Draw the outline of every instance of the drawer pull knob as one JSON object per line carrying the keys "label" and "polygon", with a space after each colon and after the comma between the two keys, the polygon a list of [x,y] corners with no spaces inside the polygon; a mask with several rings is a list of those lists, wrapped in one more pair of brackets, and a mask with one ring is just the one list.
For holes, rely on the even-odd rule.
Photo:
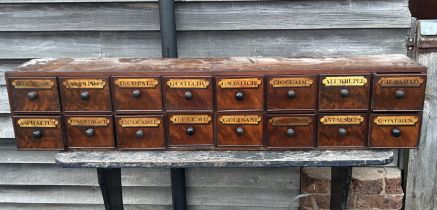
{"label": "drawer pull knob", "polygon": [[90,128],[88,128],[87,130],[86,128],[85,135],[89,137],[90,137],[94,136],[95,132],[94,129]]}
{"label": "drawer pull knob", "polygon": [[237,127],[236,130],[236,132],[238,136],[242,136],[244,133],[244,129],[241,127]]}
{"label": "drawer pull knob", "polygon": [[244,93],[239,91],[240,92],[236,92],[235,95],[236,100],[243,100],[244,96]]}
{"label": "drawer pull knob", "polygon": [[132,91],[132,96],[135,98],[140,98],[141,94],[141,91],[137,89]]}
{"label": "drawer pull knob", "polygon": [[405,91],[401,90],[396,90],[395,93],[395,97],[398,99],[400,99],[404,97],[405,95]]}
{"label": "drawer pull knob", "polygon": [[185,99],[189,100],[193,98],[193,93],[190,91],[186,91],[184,94]]}
{"label": "drawer pull knob", "polygon": [[347,130],[344,128],[339,128],[338,130],[338,134],[341,136],[345,136],[347,134]]}
{"label": "drawer pull knob", "polygon": [[144,136],[144,131],[140,130],[136,131],[135,134],[136,138],[143,138]]}
{"label": "drawer pull knob", "polygon": [[397,137],[399,137],[401,135],[401,131],[399,129],[395,128],[394,129],[393,128],[391,132],[392,136]]}
{"label": "drawer pull knob", "polygon": [[287,130],[287,135],[288,137],[292,137],[296,134],[295,133],[294,129],[290,128],[288,129]]}
{"label": "drawer pull knob", "polygon": [[41,130],[36,130],[32,132],[32,138],[37,139],[43,138],[42,137],[43,135],[43,131]]}
{"label": "drawer pull knob", "polygon": [[33,91],[28,93],[27,94],[27,98],[30,100],[36,100],[34,99],[38,98],[38,93]]}
{"label": "drawer pull knob", "polygon": [[287,93],[288,98],[291,99],[295,98],[296,96],[296,94],[294,90],[289,90]]}
{"label": "drawer pull knob", "polygon": [[340,88],[340,93],[341,97],[345,97],[344,98],[349,96],[349,90],[348,90],[344,88],[342,88],[341,90]]}
{"label": "drawer pull knob", "polygon": [[90,96],[90,93],[88,91],[85,91],[81,92],[80,96],[82,100],[88,100]]}
{"label": "drawer pull knob", "polygon": [[191,136],[195,133],[195,129],[192,127],[188,127],[186,130],[186,134],[190,136]]}

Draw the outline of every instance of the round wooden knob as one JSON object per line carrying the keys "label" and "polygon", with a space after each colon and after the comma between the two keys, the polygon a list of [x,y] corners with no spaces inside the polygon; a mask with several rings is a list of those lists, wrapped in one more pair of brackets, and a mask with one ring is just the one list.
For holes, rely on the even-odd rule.
{"label": "round wooden knob", "polygon": [[348,97],[350,93],[348,92],[350,91],[344,88],[342,88],[341,90],[340,88],[340,93],[341,97]]}
{"label": "round wooden knob", "polygon": [[397,137],[399,137],[401,135],[401,131],[399,129],[395,128],[394,129],[393,128],[391,132],[392,136]]}
{"label": "round wooden knob", "polygon": [[405,91],[403,90],[396,90],[395,92],[395,96],[397,99],[401,99],[402,98],[405,96]]}
{"label": "round wooden knob", "polygon": [[294,90],[289,90],[287,93],[288,98],[291,99],[295,98],[296,96],[296,94]]}
{"label": "round wooden knob", "polygon": [[89,137],[95,136],[94,135],[95,133],[94,129],[90,128],[89,128],[85,130],[85,135]]}
{"label": "round wooden knob", "polygon": [[238,100],[243,100],[244,96],[244,93],[239,91],[240,92],[236,92],[235,94],[235,98]]}
{"label": "round wooden knob", "polygon": [[184,94],[185,99],[189,100],[193,98],[193,93],[190,91],[186,91]]}
{"label": "round wooden knob", "polygon": [[288,137],[292,137],[296,134],[295,133],[294,129],[290,128],[288,129],[287,130],[287,135]]}
{"label": "round wooden knob", "polygon": [[90,96],[90,93],[88,91],[85,91],[81,92],[80,96],[82,100],[88,100]]}
{"label": "round wooden knob", "polygon": [[30,100],[36,100],[34,99],[38,98],[38,93],[33,91],[28,93],[27,94],[27,98]]}
{"label": "round wooden knob", "polygon": [[236,130],[237,135],[242,136],[244,133],[244,129],[241,127],[237,127]]}
{"label": "round wooden knob", "polygon": [[132,91],[132,96],[135,98],[140,98],[141,94],[141,91],[137,89]]}
{"label": "round wooden knob", "polygon": [[338,134],[341,136],[345,136],[347,134],[347,130],[344,128],[339,128],[338,130]]}
{"label": "round wooden knob", "polygon": [[37,139],[43,138],[42,137],[43,135],[43,131],[41,130],[36,130],[32,132],[32,138]]}
{"label": "round wooden knob", "polygon": [[195,133],[195,129],[192,127],[188,127],[186,130],[186,134],[191,136],[192,135]]}
{"label": "round wooden knob", "polygon": [[135,132],[135,136],[136,138],[140,138],[144,137],[144,132],[141,130],[139,130]]}

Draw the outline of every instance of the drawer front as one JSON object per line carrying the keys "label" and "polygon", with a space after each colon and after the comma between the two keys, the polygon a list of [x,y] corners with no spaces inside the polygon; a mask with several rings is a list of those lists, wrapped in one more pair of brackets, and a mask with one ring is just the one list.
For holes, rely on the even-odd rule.
{"label": "drawer front", "polygon": [[367,146],[367,140],[366,136],[367,126],[367,118],[366,114],[349,114],[345,115],[337,114],[319,114],[318,139],[318,147],[362,147]]}
{"label": "drawer front", "polygon": [[267,120],[267,147],[272,148],[310,148],[314,147],[315,139],[315,125],[317,122],[313,114],[298,114],[294,115],[269,115],[266,120]]}
{"label": "drawer front", "polygon": [[149,115],[142,116],[116,116],[115,119],[116,123],[117,139],[117,147],[121,149],[164,149],[165,145],[163,117],[162,115],[157,115],[153,116]]}
{"label": "drawer front", "polygon": [[339,110],[339,111],[347,109],[348,110],[367,110],[369,107],[369,99],[370,75],[321,75],[320,78],[319,103],[319,109],[322,110]]}
{"label": "drawer front", "polygon": [[12,101],[12,106],[13,112],[60,112],[60,106],[58,90],[57,82],[56,78],[50,77],[36,77],[34,78],[8,78],[8,83],[10,94]]}
{"label": "drawer front", "polygon": [[212,146],[214,143],[214,136],[213,115],[208,113],[192,113],[182,114],[177,113],[173,114],[168,114],[168,134],[169,146],[183,146],[187,145],[194,146],[192,145],[205,146]]}
{"label": "drawer front", "polygon": [[112,116],[106,115],[102,116],[65,116],[65,122],[67,130],[67,142],[69,148],[114,148],[115,144],[114,137]]}
{"label": "drawer front", "polygon": [[113,89],[113,96],[115,108],[116,111],[158,111],[162,110],[161,81],[156,77],[139,78],[127,77],[112,77]]}
{"label": "drawer front", "polygon": [[408,110],[422,110],[424,102],[426,81],[426,75],[420,74],[406,74],[388,75],[380,74],[374,76],[374,87],[372,105],[372,109],[376,111]]}
{"label": "drawer front", "polygon": [[62,124],[60,116],[14,116],[13,119],[15,131],[16,141],[18,149],[23,150],[64,150],[64,143],[62,131]]}
{"label": "drawer front", "polygon": [[264,106],[264,86],[263,77],[218,77],[216,83],[216,101],[218,110],[262,110]]}
{"label": "drawer front", "polygon": [[317,83],[316,76],[312,75],[305,75],[301,76],[274,76],[268,77],[267,92],[267,106],[268,110],[313,110],[316,108],[317,94]]}
{"label": "drawer front", "polygon": [[165,100],[167,110],[213,110],[213,93],[212,86],[211,77],[170,77],[164,79],[165,83]]}
{"label": "drawer front", "polygon": [[375,114],[371,115],[370,124],[370,132],[369,137],[370,141],[370,147],[375,148],[415,148],[418,146],[420,134],[421,123],[422,117],[420,113],[407,113],[405,114]]}
{"label": "drawer front", "polygon": [[239,115],[217,115],[217,146],[257,146],[259,147],[263,145],[263,122],[261,114],[243,114]]}
{"label": "drawer front", "polygon": [[111,99],[110,95],[108,78],[60,78],[61,93],[61,97],[64,111],[69,112],[108,112],[112,110],[111,103]]}

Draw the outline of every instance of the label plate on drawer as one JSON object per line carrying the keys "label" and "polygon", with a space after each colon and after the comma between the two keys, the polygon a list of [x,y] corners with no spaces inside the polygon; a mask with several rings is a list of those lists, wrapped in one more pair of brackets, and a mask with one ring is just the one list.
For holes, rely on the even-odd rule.
{"label": "label plate on drawer", "polygon": [[258,115],[223,115],[225,116],[220,116],[219,121],[223,124],[238,125],[242,124],[251,125],[258,125],[262,118]]}
{"label": "label plate on drawer", "polygon": [[160,118],[120,118],[119,123],[123,128],[126,127],[126,128],[135,127],[159,127],[161,120]]}
{"label": "label plate on drawer", "polygon": [[157,79],[151,78],[131,78],[127,79],[116,79],[114,83],[119,87],[122,88],[155,88],[158,84],[159,83]]}
{"label": "label plate on drawer", "polygon": [[110,122],[110,120],[106,118],[102,117],[72,117],[68,119],[68,123],[72,126],[108,126]]}
{"label": "label plate on drawer", "polygon": [[274,126],[308,126],[312,121],[313,120],[309,117],[272,117],[269,121],[270,124]]}
{"label": "label plate on drawer", "polygon": [[103,79],[68,79],[63,82],[63,84],[64,86],[69,89],[81,89],[85,88],[90,89],[103,89],[106,83]]}
{"label": "label plate on drawer", "polygon": [[59,123],[58,120],[54,119],[28,119],[24,118],[18,120],[17,123],[19,126],[20,127],[38,127],[53,128],[57,127]]}
{"label": "label plate on drawer", "polygon": [[414,116],[378,116],[374,119],[374,123],[378,125],[417,125],[415,124],[419,121],[418,117]]}
{"label": "label plate on drawer", "polygon": [[13,86],[18,89],[52,89],[54,85],[54,84],[53,80],[42,80],[24,79],[19,79],[17,80],[12,80],[12,86]]}
{"label": "label plate on drawer", "polygon": [[361,124],[364,120],[365,119],[361,116],[354,115],[346,116],[340,116],[335,115],[331,116],[325,116],[320,119],[320,122],[326,125],[340,125],[357,124]]}
{"label": "label plate on drawer", "polygon": [[222,88],[257,88],[261,85],[262,81],[260,79],[256,78],[240,78],[236,79],[223,79],[218,82],[218,85]]}
{"label": "label plate on drawer", "polygon": [[367,83],[367,78],[366,78],[363,76],[328,76],[322,80],[322,83],[326,86],[365,86]]}
{"label": "label plate on drawer", "polygon": [[378,84],[383,87],[419,87],[424,83],[424,79],[423,79],[420,77],[382,77],[378,80]]}
{"label": "label plate on drawer", "polygon": [[209,124],[212,119],[209,115],[174,115],[170,117],[170,121],[174,124]]}
{"label": "label plate on drawer", "polygon": [[207,88],[209,84],[210,83],[208,79],[169,79],[166,83],[168,87],[173,88]]}
{"label": "label plate on drawer", "polygon": [[292,77],[288,78],[273,78],[268,82],[274,87],[308,87],[312,85],[314,81],[313,80],[312,78],[306,77]]}

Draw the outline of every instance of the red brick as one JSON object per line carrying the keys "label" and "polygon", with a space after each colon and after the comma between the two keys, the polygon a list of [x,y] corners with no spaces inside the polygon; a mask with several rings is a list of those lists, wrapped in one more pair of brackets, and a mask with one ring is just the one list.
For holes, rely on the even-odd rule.
{"label": "red brick", "polygon": [[[322,209],[329,209],[330,205],[330,196],[328,195],[313,195],[316,200],[316,202],[319,208]],[[303,207],[312,207],[310,197],[305,197],[300,200],[300,206]]]}
{"label": "red brick", "polygon": [[401,183],[402,182],[401,177],[401,170],[398,168],[385,168],[386,172],[385,183],[385,190],[386,194],[403,194],[403,191]]}
{"label": "red brick", "polygon": [[353,176],[352,182],[350,188],[350,193],[358,195],[377,195],[382,193],[384,188],[384,178],[385,172],[383,168],[354,168],[353,171],[352,178]]}
{"label": "red brick", "polygon": [[302,169],[301,178],[301,186],[302,192],[307,193],[329,193],[330,191],[330,168],[304,168]]}
{"label": "red brick", "polygon": [[359,209],[360,208],[366,208],[387,209],[401,209],[403,204],[403,195],[361,195],[356,197],[356,199],[355,208]]}

